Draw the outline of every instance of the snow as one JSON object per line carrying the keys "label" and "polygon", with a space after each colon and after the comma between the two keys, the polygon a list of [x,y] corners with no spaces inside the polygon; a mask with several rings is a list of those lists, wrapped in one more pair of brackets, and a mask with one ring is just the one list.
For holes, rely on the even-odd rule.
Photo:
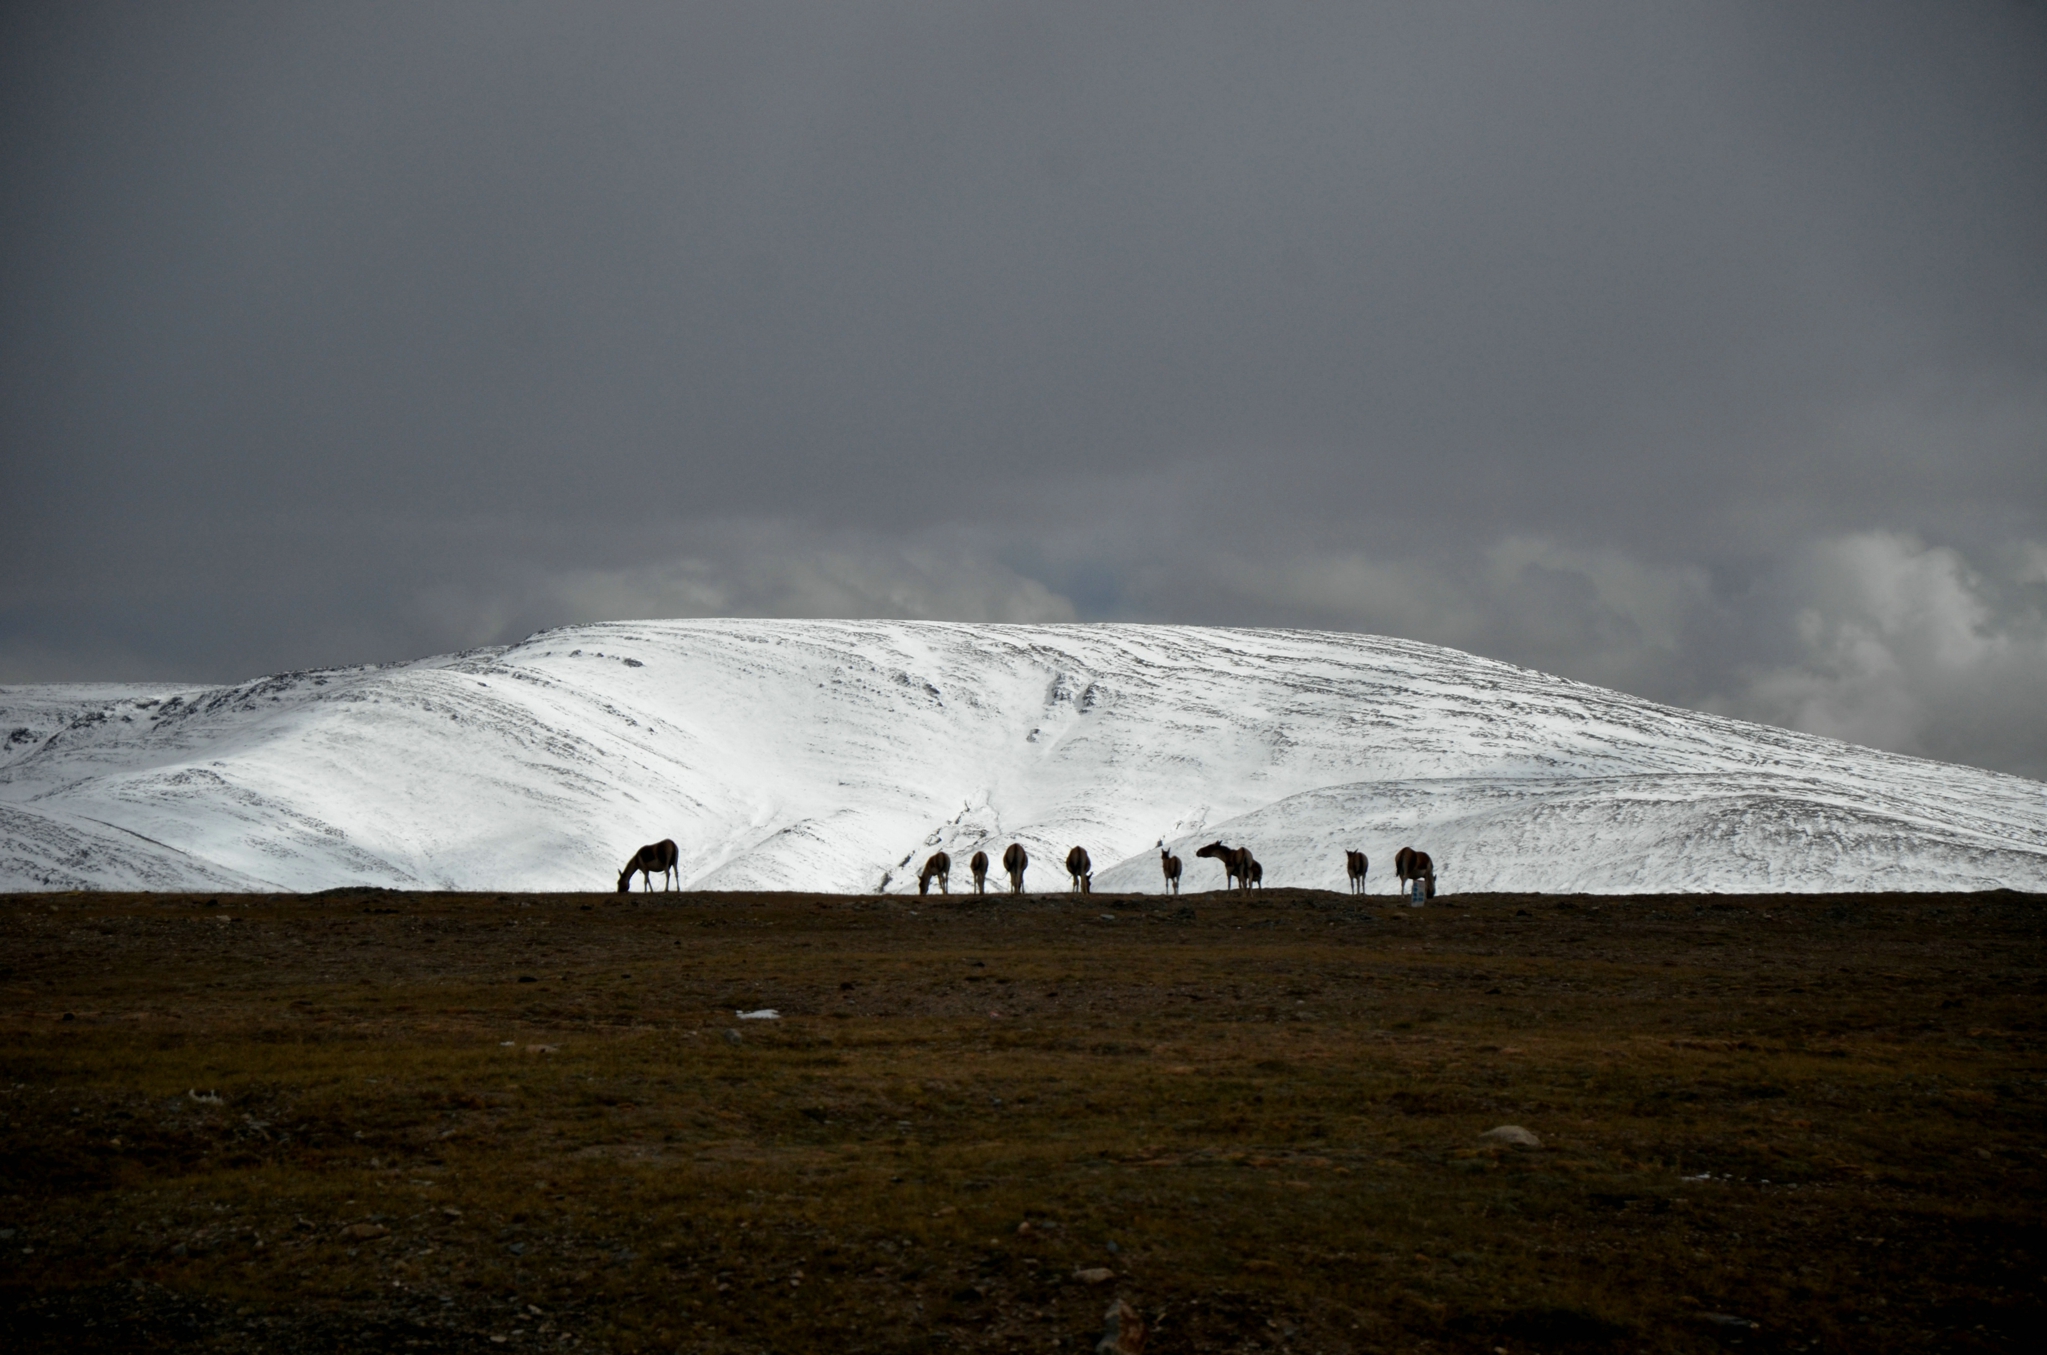
{"label": "snow", "polygon": [[1605,892],[2047,888],[2047,784],[1669,707],[1431,645],[1349,634],[1122,625],[1016,626],[883,621],[690,620],[589,625],[542,632],[519,644],[405,663],[279,675],[231,687],[53,686],[0,688],[0,889],[317,889],[346,885],[495,890],[609,889],[634,848],[668,836],[681,845],[681,877],[691,889],[914,890],[916,865],[941,846],[954,856],[958,884],[976,847],[989,851],[993,889],[1008,841],[1031,851],[1030,889],[1063,889],[1066,848],[1086,845],[1100,891],[1159,890],[1158,840],[1185,858],[1188,892],[1222,885],[1221,867],[1191,854],[1214,837],[1252,847],[1270,884],[1344,888],[1343,849],[1370,854],[1373,892],[1392,893],[1391,855],[1409,843],[1433,854],[1441,889]]}

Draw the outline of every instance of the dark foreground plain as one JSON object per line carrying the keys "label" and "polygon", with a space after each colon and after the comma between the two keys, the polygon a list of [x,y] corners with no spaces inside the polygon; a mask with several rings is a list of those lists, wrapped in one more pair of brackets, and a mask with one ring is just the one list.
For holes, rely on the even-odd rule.
{"label": "dark foreground plain", "polygon": [[[1959,1351],[2025,1349],[2047,1325],[2046,900],[2018,895],[1584,898],[1465,896],[1419,910],[1336,894],[866,898],[784,895],[448,895],[349,890],[314,896],[29,895],[0,899],[0,1340],[6,1350],[1092,1351],[1119,1295],[1151,1325],[1148,1351]],[[1480,1137],[1510,1123],[1540,1136],[1539,1149]]]}

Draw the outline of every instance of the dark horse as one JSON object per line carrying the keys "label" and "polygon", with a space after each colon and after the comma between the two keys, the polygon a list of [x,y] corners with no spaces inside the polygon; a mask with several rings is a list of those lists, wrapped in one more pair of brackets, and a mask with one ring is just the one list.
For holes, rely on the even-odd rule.
{"label": "dark horse", "polygon": [[918,883],[920,895],[928,892],[928,885],[932,878],[936,877],[940,884],[942,893],[949,893],[949,875],[951,860],[948,854],[940,850],[928,858],[920,871]]}
{"label": "dark horse", "polygon": [[1182,860],[1166,850],[1161,839],[1159,846],[1162,870],[1167,891],[1173,894],[1179,894],[1182,872]]}
{"label": "dark horse", "polygon": [[1395,863],[1396,875],[1400,881],[1402,895],[1411,895],[1410,881],[1421,880],[1425,883],[1425,897],[1432,899],[1435,895],[1435,879],[1432,860],[1428,854],[1409,847],[1404,847],[1396,854]]}
{"label": "dark horse", "polygon": [[1251,882],[1252,857],[1248,848],[1239,847],[1235,848],[1227,847],[1218,840],[1197,850],[1196,857],[1217,859],[1226,869],[1226,884],[1248,889]]}
{"label": "dark horse", "polygon": [[1350,892],[1354,894],[1361,894],[1365,892],[1368,867],[1368,860],[1364,852],[1346,849],[1346,866]]}
{"label": "dark horse", "polygon": [[985,851],[977,850],[969,861],[975,893],[980,894],[984,893],[989,866],[989,859]]}
{"label": "dark horse", "polygon": [[664,891],[668,888],[669,878],[672,873],[679,891],[679,849],[673,840],[665,839],[657,843],[641,846],[620,873],[617,882],[617,893],[628,893],[630,876],[636,872],[641,873],[646,890],[651,892],[651,873],[659,869],[664,875]]}
{"label": "dark horse", "polygon": [[1070,889],[1083,893],[1090,893],[1092,869],[1090,857],[1083,847],[1075,846],[1070,851],[1066,859],[1066,867],[1072,879]]}
{"label": "dark horse", "polygon": [[1005,851],[1002,858],[1002,863],[1010,881],[1012,893],[1022,893],[1025,874],[1029,859],[1027,851],[1018,843],[1012,843]]}

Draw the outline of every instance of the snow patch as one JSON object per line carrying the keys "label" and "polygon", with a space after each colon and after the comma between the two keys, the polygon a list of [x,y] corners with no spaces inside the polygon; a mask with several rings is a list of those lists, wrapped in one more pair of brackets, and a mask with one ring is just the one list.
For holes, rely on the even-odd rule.
{"label": "snow patch", "polygon": [[606,890],[639,844],[673,837],[690,888],[907,892],[932,849],[965,860],[1021,841],[1032,857],[1028,888],[1063,890],[1066,849],[1084,844],[1097,862],[1096,889],[1159,891],[1158,840],[1187,860],[1187,890],[1220,887],[1222,873],[1190,852],[1214,837],[1253,847],[1269,884],[1345,888],[1344,849],[1369,853],[1373,893],[1392,893],[1391,854],[1409,843],[1434,855],[1441,890],[1684,891],[2047,888],[2047,785],[1670,707],[1432,646],[1363,635],[1170,627],[691,619],[562,628],[514,645],[399,664],[279,675],[229,687],[53,686],[0,689],[0,889],[319,889],[356,884],[411,888]]}

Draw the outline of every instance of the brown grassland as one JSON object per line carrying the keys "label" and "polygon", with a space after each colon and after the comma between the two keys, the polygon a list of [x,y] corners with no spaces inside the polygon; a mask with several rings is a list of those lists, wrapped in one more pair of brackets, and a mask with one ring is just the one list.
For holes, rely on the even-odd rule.
{"label": "brown grassland", "polygon": [[[2022,896],[1456,897],[1419,910],[1337,894],[869,898],[790,895],[448,895],[349,890],[314,896],[25,895],[0,902],[0,1347],[40,1350],[1092,1351],[1118,1295],[1151,1325],[1149,1351],[2006,1351],[2047,1327],[2043,898]],[[1534,1131],[1539,1149],[1480,1137],[1505,1123]]]}

